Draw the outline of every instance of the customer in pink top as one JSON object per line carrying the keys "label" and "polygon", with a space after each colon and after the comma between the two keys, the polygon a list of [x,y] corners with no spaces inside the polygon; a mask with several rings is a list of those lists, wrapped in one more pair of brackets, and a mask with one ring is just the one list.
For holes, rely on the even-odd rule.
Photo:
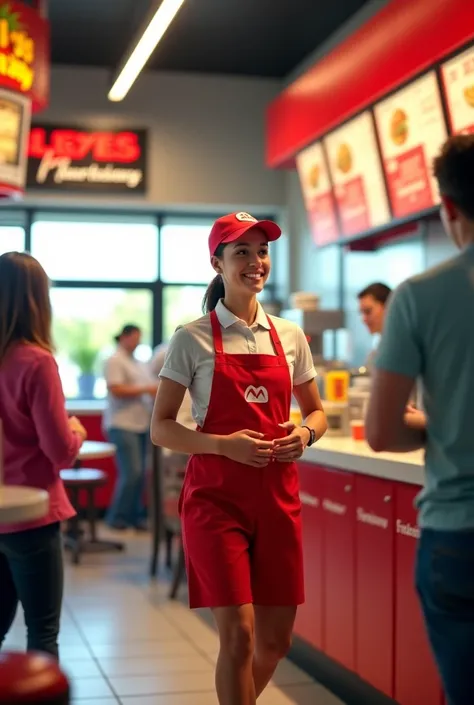
{"label": "customer in pink top", "polygon": [[12,624],[19,601],[23,607],[27,629],[28,650],[38,650],[58,656],[58,638],[63,588],[63,567],[60,522],[69,519],[74,513],[59,475],[60,469],[72,465],[87,434],[77,418],[68,419],[58,369],[52,353],[51,328],[51,310],[48,278],[40,264],[31,255],[12,252],[0,256],[0,416],[4,431],[4,481],[6,485],[23,485],[47,490],[49,494],[49,514],[42,519],[28,524],[0,525],[0,647]]}

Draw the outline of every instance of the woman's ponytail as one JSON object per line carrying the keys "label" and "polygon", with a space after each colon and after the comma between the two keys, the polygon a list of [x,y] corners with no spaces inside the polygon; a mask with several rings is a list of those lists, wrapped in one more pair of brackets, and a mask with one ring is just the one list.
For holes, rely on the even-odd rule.
{"label": "woman's ponytail", "polygon": [[219,273],[210,283],[203,298],[203,309],[204,313],[209,313],[215,309],[220,299],[223,299],[225,295],[225,286],[222,277]]}
{"label": "woman's ponytail", "polygon": [[[225,288],[222,276],[219,273],[211,282],[208,287],[204,296],[202,304],[204,314],[209,313],[215,309],[220,299],[225,298]],[[214,255],[215,257],[222,258],[226,245],[221,243],[218,247]]]}

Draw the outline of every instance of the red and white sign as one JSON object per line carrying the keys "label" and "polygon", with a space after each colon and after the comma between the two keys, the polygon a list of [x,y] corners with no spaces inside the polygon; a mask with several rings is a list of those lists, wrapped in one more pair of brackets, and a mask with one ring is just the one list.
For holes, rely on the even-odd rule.
{"label": "red and white sign", "polygon": [[339,231],[332,188],[322,144],[318,142],[301,152],[297,157],[297,167],[314,242],[320,246],[335,242],[339,236]]}
{"label": "red and white sign", "polygon": [[369,112],[365,112],[327,136],[324,142],[328,156],[330,174],[334,188],[343,234],[347,236],[356,235],[389,221],[391,217],[372,117]]}
{"label": "red and white sign", "polygon": [[375,106],[375,114],[393,213],[395,217],[403,217],[433,206],[440,201],[438,188],[433,173],[432,165],[447,137],[447,132],[436,73],[430,72]]}
{"label": "red and white sign", "polygon": [[0,0],[0,87],[19,93],[31,99],[33,112],[46,108],[49,100],[49,68],[50,64],[49,49],[49,22],[43,18],[35,8],[16,0]]}
{"label": "red and white sign", "polygon": [[455,133],[474,133],[474,46],[444,64],[442,68],[443,83],[448,109],[451,131]]}

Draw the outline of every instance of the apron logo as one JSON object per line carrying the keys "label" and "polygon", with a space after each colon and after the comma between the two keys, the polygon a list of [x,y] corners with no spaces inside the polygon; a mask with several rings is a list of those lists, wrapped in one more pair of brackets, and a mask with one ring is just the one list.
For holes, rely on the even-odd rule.
{"label": "apron logo", "polygon": [[238,221],[243,222],[258,222],[256,218],[249,214],[245,212],[238,212],[235,217]]}
{"label": "apron logo", "polygon": [[245,400],[249,403],[268,403],[268,392],[266,388],[262,386],[258,387],[251,386],[246,388],[245,395]]}

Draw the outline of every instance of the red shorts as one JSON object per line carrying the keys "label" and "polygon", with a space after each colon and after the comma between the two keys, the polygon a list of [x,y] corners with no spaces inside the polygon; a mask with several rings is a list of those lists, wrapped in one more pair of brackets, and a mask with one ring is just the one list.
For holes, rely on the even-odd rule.
{"label": "red shorts", "polygon": [[183,535],[191,608],[232,606],[251,603],[264,606],[295,606],[304,602],[304,591],[300,504],[298,476],[295,464],[270,463],[266,468],[255,468],[215,456],[193,456],[189,462],[180,502]]}

